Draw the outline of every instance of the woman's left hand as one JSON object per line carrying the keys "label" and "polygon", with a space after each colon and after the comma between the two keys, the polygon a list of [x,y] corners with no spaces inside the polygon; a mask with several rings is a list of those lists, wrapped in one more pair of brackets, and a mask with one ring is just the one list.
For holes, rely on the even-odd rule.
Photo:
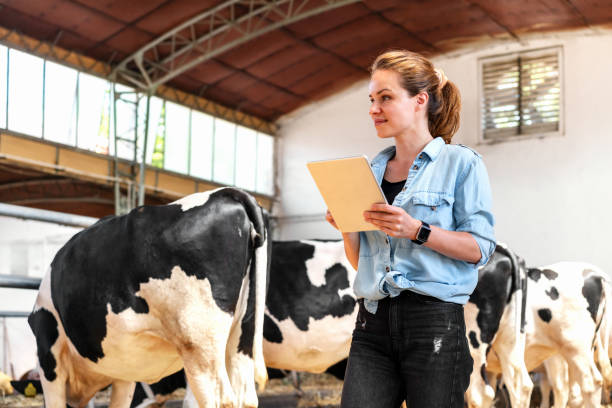
{"label": "woman's left hand", "polygon": [[392,237],[399,238],[415,239],[416,234],[422,222],[407,214],[403,208],[385,204],[373,204],[370,211],[364,211],[364,220],[380,228],[381,231]]}

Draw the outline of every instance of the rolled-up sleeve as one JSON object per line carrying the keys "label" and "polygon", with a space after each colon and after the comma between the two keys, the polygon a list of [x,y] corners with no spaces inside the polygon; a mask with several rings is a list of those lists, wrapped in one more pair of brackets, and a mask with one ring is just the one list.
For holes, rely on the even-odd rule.
{"label": "rolled-up sleeve", "polygon": [[463,231],[471,233],[480,248],[481,260],[474,265],[478,267],[487,263],[495,248],[496,244],[494,233],[494,218],[492,212],[492,198],[488,174],[481,158],[475,155],[458,179],[455,189],[455,202],[453,208],[453,214],[456,225],[456,231]]}

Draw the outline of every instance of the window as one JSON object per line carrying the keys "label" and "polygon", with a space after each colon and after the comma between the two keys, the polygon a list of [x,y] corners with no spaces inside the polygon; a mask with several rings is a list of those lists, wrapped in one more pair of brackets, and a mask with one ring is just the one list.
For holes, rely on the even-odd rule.
{"label": "window", "polygon": [[188,152],[189,146],[190,120],[190,110],[184,106],[169,102],[166,102],[166,130],[164,160],[164,168],[171,171],[187,174],[188,172],[189,156]]}
{"label": "window", "polygon": [[9,81],[8,86],[9,90],[8,103],[8,128],[13,131],[38,137],[42,137],[43,97],[43,66],[44,60],[42,59],[14,49],[9,49]]}
{"label": "window", "polygon": [[236,135],[236,186],[251,191],[255,191],[256,179],[257,145],[257,132],[252,130],[238,125]]}
{"label": "window", "polygon": [[213,180],[219,183],[223,184],[234,185],[234,169],[235,147],[236,125],[230,122],[220,119],[215,119],[214,124],[214,157]]}
{"label": "window", "polygon": [[525,135],[560,133],[561,125],[561,99],[560,72],[561,48],[558,47],[488,58],[481,60],[481,127],[484,141],[498,141]]}
{"label": "window", "polygon": [[191,159],[190,174],[196,177],[211,180],[212,176],[213,150],[212,152],[213,125],[214,117],[194,110],[192,114],[191,141]]}
{"label": "window", "polygon": [[110,118],[111,95],[110,91],[110,83],[103,79],[87,74],[80,72],[78,82],[79,105],[78,114],[78,134],[77,139],[78,147],[106,154],[109,154],[109,130],[111,125]]}
{"label": "window", "polygon": [[[119,158],[141,161],[143,152],[147,97],[136,93],[134,89],[24,52],[0,45],[0,128],[6,129],[66,145],[110,155],[115,155],[115,139]],[[156,167],[268,195],[274,194],[274,137],[158,97],[150,97],[148,135],[146,149],[146,163]],[[134,138],[137,133],[137,147],[135,151]]]}
{"label": "window", "polygon": [[257,184],[256,191],[269,195],[274,195],[274,180],[273,176],[274,172],[274,137],[262,133],[258,133],[257,164]]}
{"label": "window", "polygon": [[[157,158],[155,166],[160,168],[163,163],[163,136],[165,132],[164,123],[164,119],[162,116],[164,104],[164,100],[157,97],[151,97],[149,104],[149,119],[148,130],[146,161],[147,164],[153,164],[153,157],[156,143],[159,142]],[[139,132],[139,155],[142,151],[142,145],[144,142],[144,118],[146,118],[146,108],[147,98],[144,97],[140,99],[139,114],[143,119]],[[138,160],[142,160],[141,156]]]}
{"label": "window", "polygon": [[7,65],[8,49],[0,44],[0,128],[6,128],[6,112],[7,104],[6,106],[7,98]]}
{"label": "window", "polygon": [[78,71],[52,62],[47,61],[45,64],[45,98],[44,121],[44,129],[43,138],[65,144],[74,145],[76,141],[77,86],[77,77]]}

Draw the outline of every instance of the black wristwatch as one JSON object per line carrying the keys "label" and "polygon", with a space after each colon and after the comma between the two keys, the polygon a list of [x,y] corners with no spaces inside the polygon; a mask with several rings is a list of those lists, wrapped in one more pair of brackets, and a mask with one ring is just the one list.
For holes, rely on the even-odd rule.
{"label": "black wristwatch", "polygon": [[431,232],[431,229],[429,224],[423,221],[421,221],[421,225],[418,230],[416,235],[416,239],[412,240],[412,242],[418,245],[421,245],[427,242],[428,239]]}

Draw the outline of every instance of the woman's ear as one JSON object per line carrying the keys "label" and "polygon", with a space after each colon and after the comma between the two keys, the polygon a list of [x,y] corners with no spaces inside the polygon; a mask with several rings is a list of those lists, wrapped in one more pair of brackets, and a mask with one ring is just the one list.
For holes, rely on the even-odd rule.
{"label": "woman's ear", "polygon": [[429,97],[429,96],[427,92],[421,92],[415,96],[416,105],[416,109],[414,110],[418,111],[426,108]]}

